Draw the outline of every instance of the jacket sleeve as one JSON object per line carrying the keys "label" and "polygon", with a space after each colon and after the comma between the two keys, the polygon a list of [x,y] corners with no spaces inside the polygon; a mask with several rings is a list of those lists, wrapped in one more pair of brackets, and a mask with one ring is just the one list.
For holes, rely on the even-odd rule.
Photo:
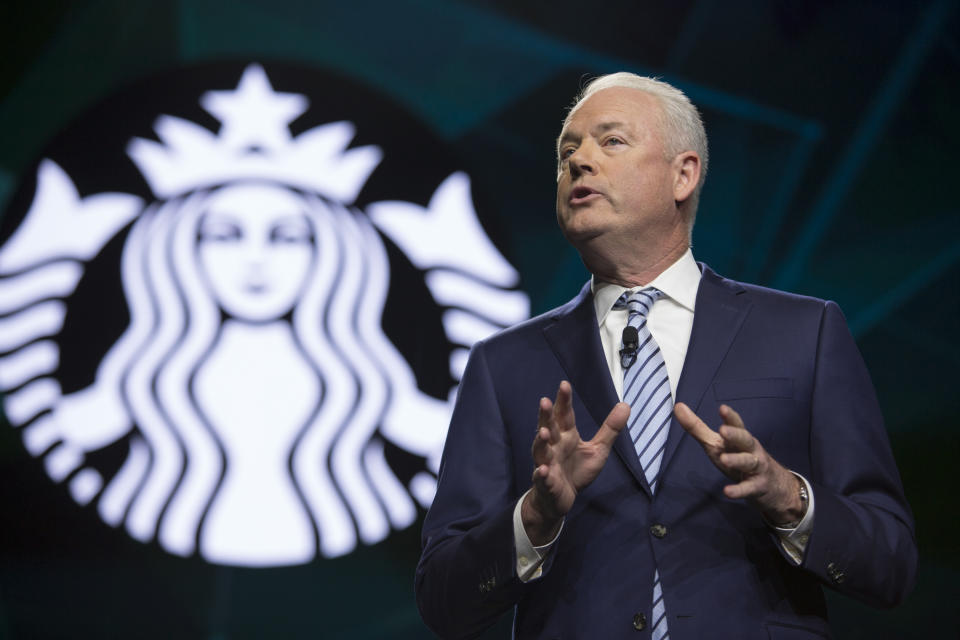
{"label": "jacket sleeve", "polygon": [[915,583],[918,557],[913,520],[891,450],[872,382],[840,309],[833,302],[827,302],[822,316],[811,407],[810,447],[812,463],[812,483],[816,504],[815,522],[802,564],[832,588],[874,606],[891,607],[901,602],[909,593]]}
{"label": "jacket sleeve", "polygon": [[[426,624],[441,638],[470,638],[479,634],[515,605],[530,586],[517,579],[512,514],[520,494],[514,485],[513,457],[493,378],[487,366],[484,343],[478,343],[473,349],[460,386],[441,462],[437,494],[425,520],[422,535],[422,553],[416,572],[415,585],[418,608]],[[530,435],[533,441],[535,422],[531,422]],[[536,418],[536,407],[531,407],[532,420]]]}

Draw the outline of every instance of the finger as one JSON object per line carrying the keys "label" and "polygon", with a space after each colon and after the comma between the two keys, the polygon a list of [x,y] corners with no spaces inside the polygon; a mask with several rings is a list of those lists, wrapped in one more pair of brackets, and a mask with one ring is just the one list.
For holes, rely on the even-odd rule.
{"label": "finger", "polygon": [[[549,461],[549,446],[554,438],[552,426],[552,409],[553,405],[549,398],[544,397],[540,399],[538,410],[538,422],[531,447],[531,452],[533,460],[536,464],[541,464]],[[556,433],[556,439],[559,439],[559,433]]]}
{"label": "finger", "polygon": [[762,484],[757,476],[750,476],[749,478],[736,484],[725,486],[723,490],[725,497],[732,499],[743,499],[750,498],[761,495],[763,492]]}
{"label": "finger", "polygon": [[551,460],[550,449],[550,436],[549,431],[545,428],[539,428],[535,436],[531,449],[532,459],[536,465],[547,463]]}
{"label": "finger", "polygon": [[550,444],[555,443],[559,440],[560,434],[554,417],[555,405],[549,398],[545,397],[540,399],[538,414],[538,433],[544,429],[548,432]]}
{"label": "finger", "polygon": [[720,414],[724,421],[724,423],[732,426],[736,428],[745,428],[744,422],[739,414],[733,409],[727,405],[723,404],[719,409]]}
{"label": "finger", "polygon": [[564,380],[559,385],[555,402],[553,408],[553,417],[559,430],[565,431],[575,427],[572,405],[572,387],[568,381]]}
{"label": "finger", "polygon": [[606,418],[593,438],[591,442],[602,446],[608,449],[611,448],[616,439],[619,434],[625,427],[630,414],[630,405],[623,402],[618,402],[613,408]]}
{"label": "finger", "polygon": [[677,402],[674,408],[674,414],[682,427],[704,447],[717,447],[722,448],[723,442],[719,434],[708,427],[688,406],[681,402]]}
{"label": "finger", "polygon": [[540,464],[534,468],[531,479],[533,484],[537,484],[542,486],[545,482],[549,474],[549,466],[545,464]]}
{"label": "finger", "polygon": [[757,448],[757,443],[755,438],[744,427],[737,427],[728,424],[724,424],[717,430],[724,443],[724,449],[728,451],[737,452],[755,452]]}
{"label": "finger", "polygon": [[558,484],[558,469],[556,465],[548,464],[540,464],[534,470],[532,477],[533,484],[540,487],[550,493]]}
{"label": "finger", "polygon": [[753,453],[747,452],[739,453],[724,453],[719,456],[719,461],[724,470],[728,472],[735,471],[747,475],[755,474],[759,471],[761,464],[761,460],[759,456]]}

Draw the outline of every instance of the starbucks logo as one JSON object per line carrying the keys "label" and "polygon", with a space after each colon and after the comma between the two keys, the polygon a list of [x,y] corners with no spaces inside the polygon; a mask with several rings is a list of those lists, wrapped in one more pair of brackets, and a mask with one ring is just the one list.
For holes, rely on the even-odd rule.
{"label": "starbucks logo", "polygon": [[[470,344],[529,315],[529,298],[518,288],[518,274],[495,247],[476,214],[469,175],[443,163],[442,145],[432,140],[410,140],[417,123],[371,92],[304,70],[251,64],[186,69],[125,89],[76,122],[39,162],[4,215],[0,249],[0,387],[5,415],[53,481],[65,483],[77,504],[93,506],[104,522],[173,553],[227,565],[276,567],[343,555],[409,526],[432,500],[452,399]],[[388,118],[400,139],[373,139],[388,130],[380,118]],[[431,166],[410,166],[421,155]]]}

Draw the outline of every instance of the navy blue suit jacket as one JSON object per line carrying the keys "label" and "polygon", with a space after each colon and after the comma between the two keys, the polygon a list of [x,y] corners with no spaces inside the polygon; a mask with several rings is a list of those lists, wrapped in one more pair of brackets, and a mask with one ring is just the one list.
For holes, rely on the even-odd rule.
{"label": "navy blue suit jacket", "polygon": [[[425,621],[440,637],[473,637],[515,605],[514,633],[516,638],[644,638],[650,633],[633,628],[637,613],[650,618],[654,567],[659,567],[672,640],[711,638],[829,638],[822,583],[877,606],[893,606],[913,587],[917,558],[912,522],[869,375],[838,307],[833,303],[729,281],[703,266],[689,346],[676,395],[714,428],[719,425],[718,406],[725,402],[740,413],[748,429],[780,463],[810,479],[815,497],[815,525],[801,566],[794,566],[758,512],[743,501],[726,500],[721,489],[728,481],[676,421],[672,421],[656,495],[652,495],[625,431],[596,481],[578,496],[539,580],[523,583],[516,577],[512,514],[517,499],[531,486],[532,453],[539,397],[553,397],[561,379],[572,382],[575,417],[582,438],[589,439],[618,400],[602,351],[589,284],[572,302],[475,345],[465,372],[445,447],[437,495],[423,526],[423,552],[416,576],[417,601]],[[655,523],[667,529],[661,538],[650,531]]]}

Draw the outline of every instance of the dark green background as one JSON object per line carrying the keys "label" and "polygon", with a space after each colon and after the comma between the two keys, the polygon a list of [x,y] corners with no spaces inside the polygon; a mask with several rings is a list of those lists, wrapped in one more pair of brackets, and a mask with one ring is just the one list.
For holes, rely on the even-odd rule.
{"label": "dark green background", "polygon": [[[838,638],[956,638],[960,630],[955,599],[960,572],[957,538],[957,394],[960,222],[955,198],[960,140],[960,26],[956,2],[793,2],[786,0],[632,2],[412,0],[391,2],[51,0],[0,4],[0,210],[54,136],[76,117],[128,83],[175,67],[213,61],[276,60],[305,64],[345,76],[404,107],[454,151],[482,194],[483,215],[532,296],[534,314],[570,298],[587,276],[577,256],[564,242],[553,221],[554,163],[552,146],[566,107],[584,76],[624,69],[660,76],[685,90],[703,111],[711,141],[711,167],[694,235],[694,253],[724,275],[839,301],[873,375],[909,498],[916,514],[921,560],[919,585],[905,604],[893,611],[874,611],[840,597],[830,598]],[[412,576],[419,548],[417,526],[344,558],[281,571],[225,569],[165,555],[101,524],[92,509],[79,509],[23,449],[15,432],[0,429],[0,637],[196,637],[210,640],[247,637],[430,638],[413,605]],[[503,623],[489,637],[509,637]]]}

